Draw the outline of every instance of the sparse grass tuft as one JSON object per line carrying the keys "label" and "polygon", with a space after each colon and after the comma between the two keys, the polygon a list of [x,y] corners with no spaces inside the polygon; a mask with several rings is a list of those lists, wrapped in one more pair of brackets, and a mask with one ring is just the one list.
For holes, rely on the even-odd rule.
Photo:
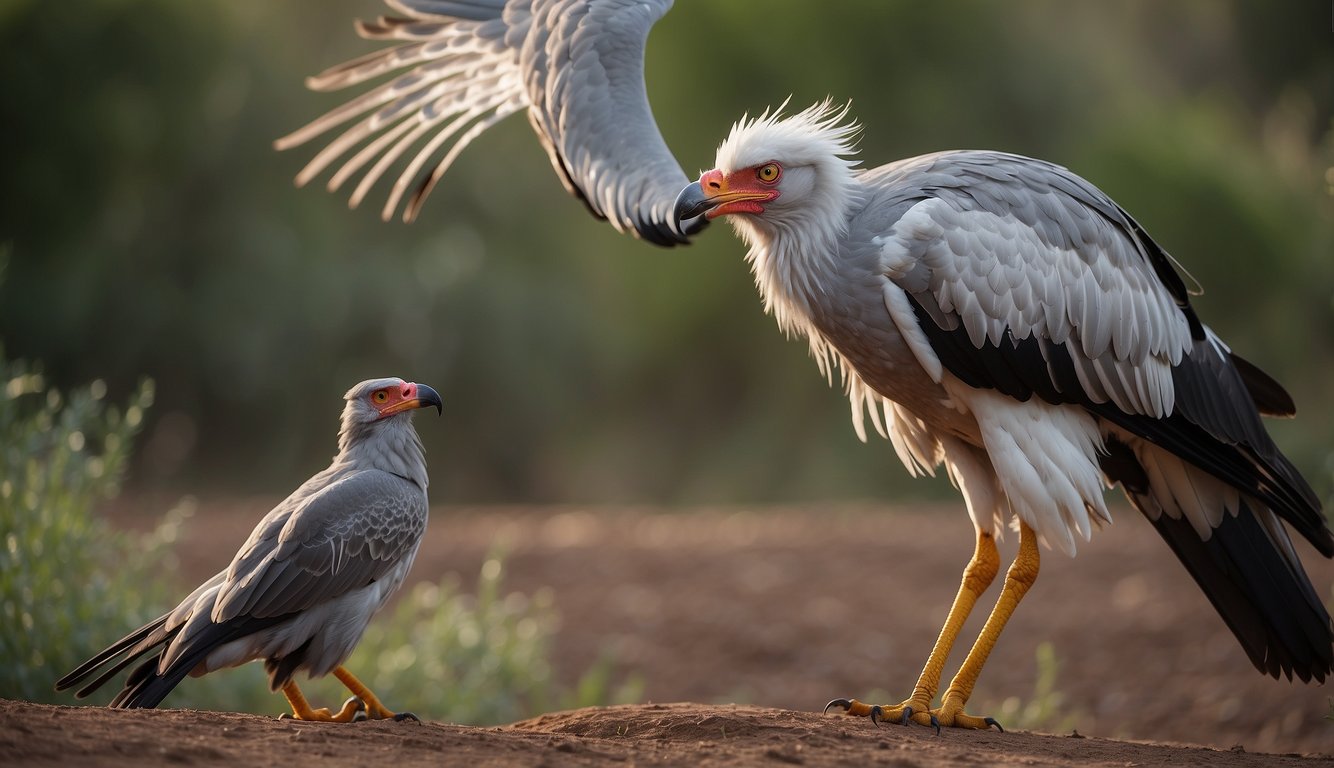
{"label": "sparse grass tuft", "polygon": [[1065,708],[1065,695],[1056,687],[1060,664],[1052,643],[1043,641],[1036,649],[1037,673],[1033,695],[1026,703],[1018,697],[1008,697],[996,708],[994,716],[1006,729],[1035,730],[1056,733],[1072,730],[1078,722],[1078,713],[1068,712]]}
{"label": "sparse grass tuft", "polygon": [[[564,689],[553,680],[549,658],[551,642],[560,622],[549,590],[542,589],[532,595],[503,591],[503,553],[494,549],[482,566],[475,596],[462,593],[457,576],[447,575],[440,583],[418,583],[391,612],[374,621],[347,665],[390,706],[411,710],[423,718],[468,724],[494,724],[510,722],[552,710],[637,701],[642,693],[642,683],[634,675],[619,685],[614,685],[615,661],[606,656],[589,668],[571,689]],[[311,688],[338,705],[347,694],[333,678],[315,682]]]}

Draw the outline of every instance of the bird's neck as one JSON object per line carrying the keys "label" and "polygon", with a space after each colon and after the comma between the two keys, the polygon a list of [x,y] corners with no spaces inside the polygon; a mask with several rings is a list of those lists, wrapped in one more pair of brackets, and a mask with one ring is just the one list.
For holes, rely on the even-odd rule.
{"label": "bird's neck", "polygon": [[394,474],[415,483],[425,490],[429,483],[425,464],[424,449],[408,413],[373,422],[345,425],[339,436],[339,452],[332,465],[358,469],[376,469]]}
{"label": "bird's neck", "polygon": [[796,210],[784,210],[782,217],[767,218],[741,215],[731,217],[735,230],[749,248],[747,256],[766,310],[773,315],[785,334],[805,336],[811,340],[814,352],[820,337],[813,324],[814,309],[821,298],[838,294],[840,243],[846,234],[851,211],[860,199],[854,178],[849,174],[844,178],[822,185],[821,193],[810,195],[810,204]]}

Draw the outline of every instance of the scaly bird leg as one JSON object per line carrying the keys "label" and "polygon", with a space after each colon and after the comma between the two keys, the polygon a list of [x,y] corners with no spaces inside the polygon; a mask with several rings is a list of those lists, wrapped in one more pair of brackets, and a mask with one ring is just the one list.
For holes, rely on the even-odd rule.
{"label": "scaly bird leg", "polygon": [[989,532],[978,531],[975,552],[964,570],[959,590],[929,657],[910,697],[899,705],[886,706],[865,704],[855,699],[834,699],[824,708],[842,707],[847,714],[906,724],[909,719],[924,725],[938,726],[936,718],[930,711],[930,706],[938,689],[944,666],[957,637],[978,599],[992,583],[999,570],[1000,557],[993,537]]}
{"label": "scaly bird leg", "polygon": [[392,719],[398,721],[411,720],[419,722],[419,718],[410,712],[395,713],[387,709],[373,692],[343,666],[339,666],[334,669],[333,673],[355,697],[344,704],[344,710],[354,701],[358,700],[363,703],[367,719]]}
{"label": "scaly bird leg", "polygon": [[325,722],[351,722],[363,708],[361,702],[355,698],[349,698],[338,713],[331,713],[328,708],[313,709],[295,681],[290,679],[281,689],[293,710],[292,718],[299,720]]}
{"label": "scaly bird leg", "polygon": [[1000,595],[977,640],[942,698],[942,706],[933,712],[942,725],[979,729],[994,725],[1001,728],[992,717],[980,718],[964,714],[963,709],[989,655],[1010,617],[1037,577],[1040,565],[1040,555],[1036,535],[1032,529],[1020,520],[1020,547],[1015,559],[1007,572]]}

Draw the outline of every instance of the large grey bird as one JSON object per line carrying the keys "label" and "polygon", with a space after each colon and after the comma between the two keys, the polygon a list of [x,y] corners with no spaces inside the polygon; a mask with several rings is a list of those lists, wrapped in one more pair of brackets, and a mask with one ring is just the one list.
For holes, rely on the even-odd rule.
{"label": "large grey bird", "polygon": [[[391,377],[364,381],[346,392],[337,454],[328,468],[314,475],[262,519],[227,568],[200,585],[173,610],[125,636],[56,682],[57,691],[83,685],[76,695],[87,696],[146,653],[109,706],[125,708],[155,708],[184,678],[263,659],[272,690],[284,693],[297,719],[347,722],[363,714],[370,719],[415,718],[388,710],[366,686],[342,666],[359,642],[368,622],[402,583],[413,562],[426,525],[428,477],[422,445],[410,419],[416,409],[433,406],[442,409],[441,398],[433,388]],[[311,707],[293,677],[300,670],[315,678],[332,672],[353,694],[338,713]]]}
{"label": "large grey bird", "polygon": [[[1168,543],[1262,673],[1323,681],[1334,666],[1334,629],[1289,539],[1286,522],[1327,557],[1334,556],[1334,539],[1311,488],[1269,438],[1260,415],[1292,416],[1293,401],[1277,382],[1231,351],[1196,315],[1174,261],[1127,212],[1088,182],[1055,164],[994,151],[943,152],[862,170],[857,165],[847,113],[824,103],[786,118],[770,113],[738,122],[719,149],[714,168],[689,185],[653,122],[643,85],[643,48],[650,27],[672,4],[658,0],[387,0],[405,16],[358,25],[362,36],[401,43],[331,69],[309,81],[317,89],[339,88],[409,68],[277,143],[287,148],[351,122],[298,176],[300,183],[341,162],[329,185],[336,188],[374,161],[353,195],[354,205],[399,156],[411,155],[384,208],[390,215],[410,188],[409,219],[463,145],[497,119],[524,108],[566,187],[619,228],[660,244],[682,243],[707,220],[726,215],[744,242],[763,302],[785,331],[806,337],[823,373],[842,372],[860,436],[867,413],[913,475],[943,467],[963,495],[976,531],[976,548],[941,634],[910,697],[890,706],[836,698],[830,706],[877,720],[974,727],[996,724],[962,710],[1004,624],[1038,575],[1040,544],[1067,552],[1110,519],[1103,488],[1118,484]],[[1019,529],[1019,550],[986,625],[935,708],[945,660],[973,605],[1000,571],[997,540],[1008,523]],[[458,140],[420,183],[417,173],[454,137]]]}

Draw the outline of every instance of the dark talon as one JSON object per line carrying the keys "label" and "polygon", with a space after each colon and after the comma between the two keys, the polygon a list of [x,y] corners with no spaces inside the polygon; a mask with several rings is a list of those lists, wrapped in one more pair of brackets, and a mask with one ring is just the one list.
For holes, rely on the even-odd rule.
{"label": "dark talon", "polygon": [[994,726],[999,732],[1004,733],[1005,732],[1003,727],[992,717],[985,717],[984,722],[989,726]]}
{"label": "dark talon", "polygon": [[935,728],[936,734],[938,737],[941,733],[941,728],[938,719],[936,715],[932,714],[930,718],[930,725]]}
{"label": "dark talon", "polygon": [[912,707],[909,705],[905,705],[900,722],[901,725],[907,725],[910,721],[913,711]]}
{"label": "dark talon", "polygon": [[869,716],[871,721],[876,727],[880,727],[880,719],[883,715],[883,711],[880,705],[874,705],[871,709]]}
{"label": "dark talon", "polygon": [[417,723],[421,723],[421,720],[414,714],[410,712],[401,712],[395,714],[392,719],[397,722],[412,721]]}
{"label": "dark talon", "polygon": [[838,706],[842,708],[845,713],[851,708],[851,701],[843,698],[837,698],[828,702],[824,707],[823,714],[827,714],[827,713],[831,707]]}

